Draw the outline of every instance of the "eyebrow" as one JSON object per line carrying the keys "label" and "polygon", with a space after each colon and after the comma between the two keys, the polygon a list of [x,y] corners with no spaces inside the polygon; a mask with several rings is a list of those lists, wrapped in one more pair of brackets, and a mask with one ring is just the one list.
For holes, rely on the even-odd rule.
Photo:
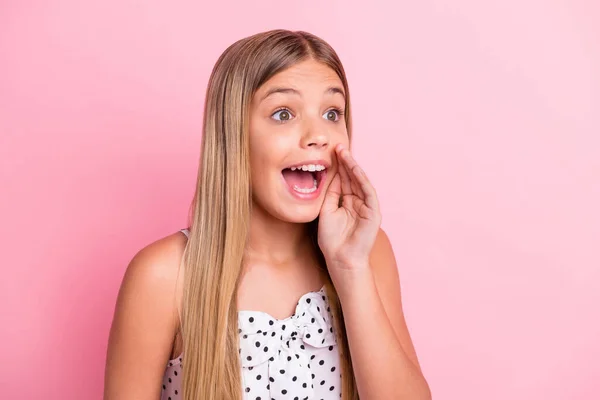
{"label": "eyebrow", "polygon": [[[293,94],[298,96],[302,96],[298,90],[292,88],[282,87],[275,87],[268,90],[261,100],[261,102],[271,95],[277,93],[286,93]],[[346,97],[344,91],[340,87],[336,86],[331,86],[326,89],[324,93],[327,94],[333,94],[338,93],[342,95],[345,101]]]}

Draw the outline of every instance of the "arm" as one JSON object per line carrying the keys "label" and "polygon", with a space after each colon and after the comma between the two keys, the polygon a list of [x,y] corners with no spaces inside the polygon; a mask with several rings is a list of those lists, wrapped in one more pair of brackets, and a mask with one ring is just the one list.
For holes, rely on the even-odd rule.
{"label": "arm", "polygon": [[180,297],[176,292],[177,274],[183,246],[181,235],[175,234],[152,243],[137,253],[128,266],[120,287],[109,337],[105,373],[104,400],[139,399],[156,399],[160,397],[162,379],[170,354],[178,322],[176,299]]}
{"label": "arm", "polygon": [[356,268],[357,273],[353,272],[337,278],[345,281],[336,284],[341,290],[339,294],[343,311],[354,371],[360,396],[364,400],[396,399],[405,400],[431,400],[431,392],[423,375],[407,328],[402,309],[398,271],[390,242],[385,233],[380,229],[369,260],[370,268]]}

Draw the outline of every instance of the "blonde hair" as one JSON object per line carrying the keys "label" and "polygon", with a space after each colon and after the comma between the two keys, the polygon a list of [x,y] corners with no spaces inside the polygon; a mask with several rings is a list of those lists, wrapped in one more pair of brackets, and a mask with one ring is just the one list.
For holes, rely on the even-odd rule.
{"label": "blonde hair", "polygon": [[[207,88],[204,111],[201,156],[195,192],[189,215],[189,238],[182,260],[184,269],[182,309],[180,313],[183,350],[185,355],[182,382],[184,400],[242,400],[241,368],[238,350],[237,290],[249,228],[252,203],[249,157],[249,108],[253,95],[260,86],[274,75],[299,62],[311,59],[330,67],[339,76],[346,94],[345,121],[349,138],[351,134],[351,119],[349,90],[342,64],[332,47],[321,39],[307,32],[278,29],[256,34],[238,41],[228,47],[218,59],[212,71]],[[340,356],[343,400],[358,399],[340,302],[327,270],[323,256],[317,243],[318,218],[309,223],[309,231],[320,265],[326,276],[325,290],[329,299]]]}

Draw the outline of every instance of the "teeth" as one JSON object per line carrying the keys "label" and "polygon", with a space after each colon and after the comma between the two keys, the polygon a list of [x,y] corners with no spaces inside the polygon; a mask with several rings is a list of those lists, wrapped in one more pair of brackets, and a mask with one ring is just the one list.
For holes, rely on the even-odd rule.
{"label": "teeth", "polygon": [[317,180],[315,179],[313,179],[313,187],[311,188],[300,188],[295,185],[293,187],[294,190],[301,193],[311,193],[316,191],[317,189]]}
{"label": "teeth", "polygon": [[308,164],[309,165],[304,165],[295,167],[291,167],[291,170],[294,171],[297,169],[299,170],[308,171],[321,171],[325,169],[326,168],[322,165]]}

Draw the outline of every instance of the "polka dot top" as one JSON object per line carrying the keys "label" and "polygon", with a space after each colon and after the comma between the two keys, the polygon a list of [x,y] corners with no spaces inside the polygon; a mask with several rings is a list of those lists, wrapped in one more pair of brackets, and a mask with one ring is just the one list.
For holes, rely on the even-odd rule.
{"label": "polka dot top", "polygon": [[[293,315],[287,318],[279,320],[264,312],[258,311],[238,311],[239,355],[240,356],[243,400],[269,400],[273,399],[306,400],[332,400],[341,398],[341,377],[337,344],[332,323],[332,317],[324,286],[317,292],[308,292],[299,299]],[[181,379],[183,364],[183,355],[168,361],[163,379],[161,400],[173,400],[182,398],[181,391]],[[188,236],[189,232],[183,228],[181,231]]]}

